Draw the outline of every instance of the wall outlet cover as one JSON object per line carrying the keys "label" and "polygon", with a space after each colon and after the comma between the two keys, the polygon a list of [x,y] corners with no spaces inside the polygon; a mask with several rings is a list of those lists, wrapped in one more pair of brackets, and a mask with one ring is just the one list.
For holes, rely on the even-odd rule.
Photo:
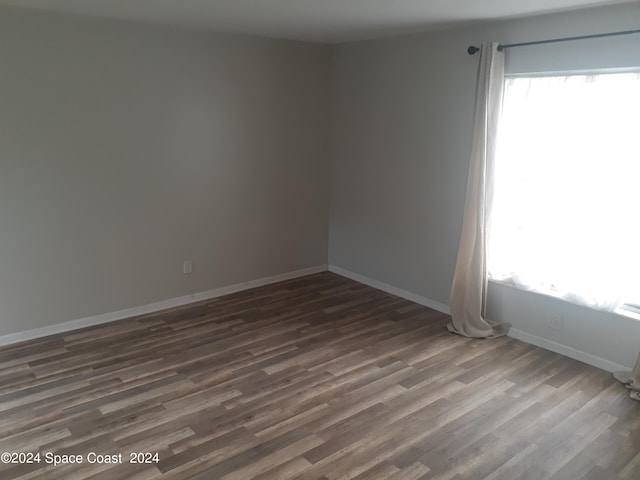
{"label": "wall outlet cover", "polygon": [[183,261],[183,274],[191,274],[193,270],[193,267],[192,260],[190,259]]}

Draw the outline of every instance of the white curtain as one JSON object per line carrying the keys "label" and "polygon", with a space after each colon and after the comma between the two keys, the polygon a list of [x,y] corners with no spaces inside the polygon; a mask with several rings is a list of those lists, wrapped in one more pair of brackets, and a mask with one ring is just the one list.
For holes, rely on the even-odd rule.
{"label": "white curtain", "polygon": [[491,221],[491,207],[494,185],[494,158],[498,125],[502,101],[504,77],[504,53],[498,50],[498,43],[485,44],[481,47],[477,80],[473,138],[462,231],[450,298],[450,305],[452,320],[447,327],[452,332],[474,338],[483,338],[507,334],[509,325],[499,325],[493,324],[485,319],[485,308],[487,285],[487,237]]}
{"label": "white curtain", "polygon": [[624,303],[640,302],[640,224],[638,220],[640,164],[640,75],[636,73],[591,74],[510,78],[506,82],[495,169],[496,187],[491,236],[489,244],[489,275],[493,280],[506,281],[519,288],[554,295],[576,304],[611,312]]}
{"label": "white curtain", "polygon": [[640,356],[639,354],[636,364],[634,368],[631,372],[614,372],[614,377],[625,385],[630,391],[630,397],[635,400],[640,401]]}

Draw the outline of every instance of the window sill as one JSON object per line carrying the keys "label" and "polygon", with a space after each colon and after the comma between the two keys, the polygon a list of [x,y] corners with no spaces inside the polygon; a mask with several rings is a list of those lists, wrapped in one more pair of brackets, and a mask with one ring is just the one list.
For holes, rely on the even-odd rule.
{"label": "window sill", "polygon": [[630,310],[622,306],[615,310],[613,313],[620,315],[640,321],[640,313]]}
{"label": "window sill", "polygon": [[515,285],[511,280],[507,279],[503,280],[489,279],[489,283],[494,283],[498,285],[509,287],[522,292],[527,292],[532,294],[550,297],[581,308],[589,308],[590,310],[601,311],[608,314],[613,314],[639,321],[640,321],[640,313],[627,309],[624,305],[611,312],[596,309],[592,309],[586,306],[574,303],[569,301],[552,291],[547,291],[543,292],[521,288]]}

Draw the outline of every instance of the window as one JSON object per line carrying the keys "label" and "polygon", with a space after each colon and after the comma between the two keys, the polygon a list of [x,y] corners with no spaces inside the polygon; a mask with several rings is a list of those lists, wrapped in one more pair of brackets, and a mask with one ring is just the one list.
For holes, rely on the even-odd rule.
{"label": "window", "polygon": [[496,156],[494,201],[489,227],[488,267],[490,279],[509,282],[520,288],[554,295],[593,308],[612,311],[626,304],[640,306],[640,72],[580,74],[507,78]]}

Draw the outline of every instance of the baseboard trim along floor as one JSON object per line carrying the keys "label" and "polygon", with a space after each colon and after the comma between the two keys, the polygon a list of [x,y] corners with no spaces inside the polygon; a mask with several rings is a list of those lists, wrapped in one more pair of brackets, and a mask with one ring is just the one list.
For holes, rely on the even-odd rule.
{"label": "baseboard trim along floor", "polygon": [[377,289],[414,302],[440,312],[450,315],[450,310],[448,305],[441,303],[405,290],[365,276],[333,265],[329,265],[328,270],[331,272]]}
{"label": "baseboard trim along floor", "polygon": [[[630,370],[631,368],[619,364],[606,359],[542,337],[537,336],[524,331],[512,328],[509,332],[508,336],[582,362],[610,372]],[[328,270],[332,272],[358,282],[414,302],[433,309],[450,315],[450,309],[447,305],[385,283],[345,269],[334,265],[329,265]]]}
{"label": "baseboard trim along floor", "polygon": [[287,280],[327,271],[327,265],[316,266],[266,277],[219,288],[164,300],[144,305],[69,321],[16,333],[0,336],[0,346],[4,346],[88,327],[99,325],[115,321],[156,312],[234,293]]}
{"label": "baseboard trim along floor", "polygon": [[[0,336],[0,346],[4,346],[102,324],[181,306],[283,281],[322,272],[327,270],[336,274],[446,314],[451,314],[448,305],[433,300],[394,286],[334,265],[320,265],[308,268],[262,278],[202,292],[196,293],[117,311],[65,322],[53,325]],[[554,341],[512,328],[509,333],[511,337],[585,363],[610,372],[615,371],[630,370],[628,367]]]}

